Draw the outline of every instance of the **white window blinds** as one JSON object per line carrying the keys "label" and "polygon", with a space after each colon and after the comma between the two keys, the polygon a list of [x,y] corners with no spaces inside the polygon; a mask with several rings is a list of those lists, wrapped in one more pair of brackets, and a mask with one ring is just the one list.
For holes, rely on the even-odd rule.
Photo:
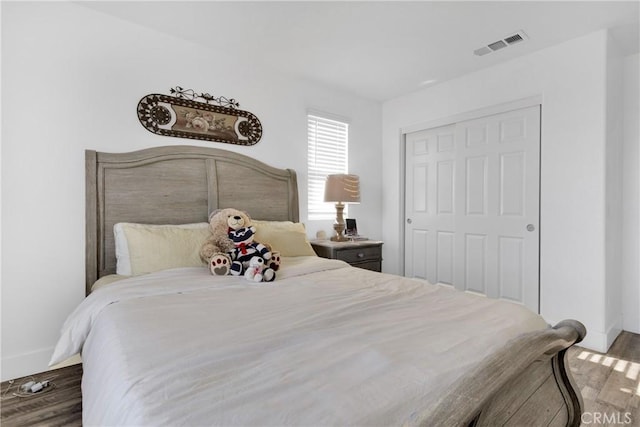
{"label": "white window blinds", "polygon": [[348,123],[309,114],[308,120],[308,215],[310,220],[327,219],[332,219],[336,217],[335,204],[324,202],[324,191],[325,179],[328,174],[348,173]]}

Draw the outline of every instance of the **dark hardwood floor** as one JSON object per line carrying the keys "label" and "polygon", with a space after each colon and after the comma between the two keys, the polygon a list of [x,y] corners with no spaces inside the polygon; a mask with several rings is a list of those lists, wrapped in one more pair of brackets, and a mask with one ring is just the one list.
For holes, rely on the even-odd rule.
{"label": "dark hardwood floor", "polygon": [[[575,346],[568,351],[569,364],[576,383],[582,394],[584,403],[583,426],[640,426],[640,335],[622,331],[606,355]],[[81,388],[82,365],[75,365],[61,369],[33,375],[38,380],[52,379],[56,387],[48,391],[25,397],[16,396],[20,385],[28,381],[30,377],[15,379],[11,385],[8,380],[0,385],[1,396],[0,423],[3,427],[44,426],[81,426],[82,399]]]}

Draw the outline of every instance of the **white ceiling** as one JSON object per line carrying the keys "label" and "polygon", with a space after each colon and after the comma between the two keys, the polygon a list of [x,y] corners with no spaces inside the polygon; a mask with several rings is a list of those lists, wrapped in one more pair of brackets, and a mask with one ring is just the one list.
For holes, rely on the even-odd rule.
{"label": "white ceiling", "polygon": [[[638,52],[639,0],[633,1],[533,1],[451,1],[439,2],[369,1],[347,2],[320,1],[250,2],[194,1],[166,2],[82,2],[84,6],[191,41],[223,50],[235,57],[239,64],[256,64],[376,100],[386,100],[574,38],[605,28],[613,28],[613,36],[626,54]],[[481,57],[473,55],[474,50],[518,31],[523,29],[530,39]]]}

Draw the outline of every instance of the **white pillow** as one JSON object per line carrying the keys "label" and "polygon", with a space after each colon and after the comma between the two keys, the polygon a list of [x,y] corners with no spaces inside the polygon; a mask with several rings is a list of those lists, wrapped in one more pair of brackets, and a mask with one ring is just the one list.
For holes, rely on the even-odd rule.
{"label": "white pillow", "polygon": [[198,266],[203,265],[199,255],[200,248],[210,233],[208,223],[201,223],[174,225],[159,225],[128,223],[116,223],[114,227],[116,262],[116,274],[126,276],[134,276],[170,268]]}

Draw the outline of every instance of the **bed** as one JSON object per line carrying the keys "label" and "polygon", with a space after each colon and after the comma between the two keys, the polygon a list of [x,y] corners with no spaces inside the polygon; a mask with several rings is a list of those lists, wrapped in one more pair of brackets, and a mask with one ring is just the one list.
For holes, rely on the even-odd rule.
{"label": "bed", "polygon": [[[86,152],[86,298],[64,323],[51,365],[81,351],[83,362],[83,424],[88,425],[434,425],[450,426],[511,425],[579,425],[582,403],[566,363],[566,350],[585,336],[584,325],[570,319],[551,327],[539,316],[517,304],[480,297],[422,281],[352,267],[341,261],[314,257],[299,223],[297,178],[294,170],[274,168],[241,154],[211,148],[184,146],[165,146],[128,153]],[[126,224],[155,238],[158,232],[197,236],[211,211],[225,206],[245,210],[265,229],[272,231],[270,244],[282,252],[282,264],[273,283],[256,283],[234,276],[211,276],[206,266],[186,263],[150,265],[144,256],[135,258],[141,247],[130,238],[128,252],[123,256],[122,237],[112,230]],[[160,244],[150,244],[161,254]],[[189,245],[196,238],[181,239]],[[123,259],[131,261],[126,270]]]}

